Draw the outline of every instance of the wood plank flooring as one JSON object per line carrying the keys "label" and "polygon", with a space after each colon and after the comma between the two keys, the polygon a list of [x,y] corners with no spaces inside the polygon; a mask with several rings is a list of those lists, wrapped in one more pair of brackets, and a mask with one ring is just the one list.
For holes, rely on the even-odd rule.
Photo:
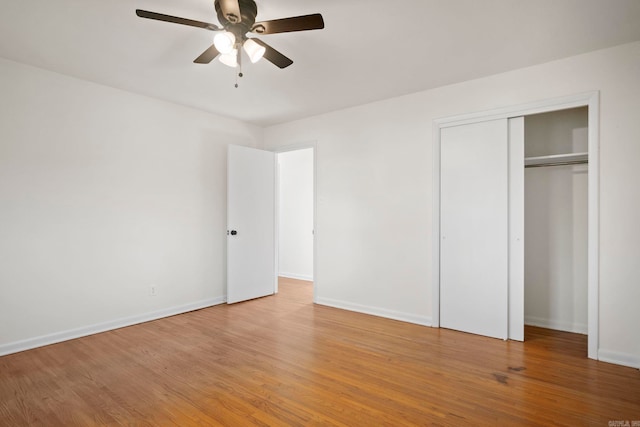
{"label": "wood plank flooring", "polygon": [[508,342],[442,329],[435,329],[311,304],[312,285],[299,281],[282,279],[278,295],[229,306],[223,305],[7,356],[0,357],[0,426],[80,426],[103,425],[177,426],[314,425],[360,426],[447,425],[584,425],[607,426],[610,421],[640,421],[640,371],[587,359],[585,336],[527,327],[526,343]]}

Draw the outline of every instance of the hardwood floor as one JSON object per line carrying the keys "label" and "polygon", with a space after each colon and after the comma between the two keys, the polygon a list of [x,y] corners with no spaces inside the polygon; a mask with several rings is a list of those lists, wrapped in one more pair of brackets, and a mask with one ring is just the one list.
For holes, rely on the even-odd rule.
{"label": "hardwood floor", "polygon": [[584,425],[607,426],[609,421],[640,420],[640,371],[586,359],[586,344],[584,336],[527,327],[526,343],[508,342],[442,329],[435,329],[311,304],[312,286],[304,282],[282,279],[278,295],[229,306],[223,305],[7,356],[0,357],[0,426],[44,425],[49,426],[132,425],[231,425],[339,425],[343,426],[460,425]]}

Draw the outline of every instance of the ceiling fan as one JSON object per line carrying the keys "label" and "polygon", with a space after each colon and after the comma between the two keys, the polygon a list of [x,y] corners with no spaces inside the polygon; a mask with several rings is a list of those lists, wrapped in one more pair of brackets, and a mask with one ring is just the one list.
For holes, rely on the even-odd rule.
{"label": "ceiling fan", "polygon": [[321,14],[314,14],[266,21],[256,22],[257,8],[255,0],[215,0],[214,4],[221,27],[215,24],[157,13],[149,11],[137,9],[136,13],[139,17],[190,26],[218,32],[214,39],[214,43],[193,61],[199,64],[207,64],[217,57],[226,65],[236,68],[241,62],[241,47],[245,50],[251,62],[255,63],[263,57],[270,62],[282,69],[291,65],[293,61],[275,49],[255,37],[247,37],[247,32],[262,35],[320,29],[324,29],[324,22]]}

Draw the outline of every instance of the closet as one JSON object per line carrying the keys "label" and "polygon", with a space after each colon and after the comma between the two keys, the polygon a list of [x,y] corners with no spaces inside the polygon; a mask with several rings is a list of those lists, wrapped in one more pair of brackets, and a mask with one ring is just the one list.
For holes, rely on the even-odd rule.
{"label": "closet", "polygon": [[436,120],[434,177],[435,211],[433,323],[438,326],[503,339],[524,340],[524,324],[588,335],[588,356],[597,359],[598,309],[598,210],[597,141],[598,93],[591,93],[484,113],[475,113]]}
{"label": "closet", "polygon": [[587,334],[587,280],[588,162],[588,108],[582,107],[525,117],[524,149],[525,153],[524,268],[524,314],[525,324],[583,334]]}

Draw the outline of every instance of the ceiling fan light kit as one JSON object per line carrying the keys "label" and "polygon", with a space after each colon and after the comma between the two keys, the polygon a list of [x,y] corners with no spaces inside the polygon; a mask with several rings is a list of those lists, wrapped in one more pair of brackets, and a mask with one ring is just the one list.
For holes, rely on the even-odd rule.
{"label": "ceiling fan light kit", "polygon": [[[207,64],[217,57],[223,64],[233,67],[238,67],[241,61],[241,51],[244,50],[252,63],[256,63],[263,57],[268,61],[282,69],[292,65],[293,61],[260,39],[247,37],[247,32],[264,35],[320,29],[324,29],[324,22],[321,14],[314,14],[266,21],[256,22],[257,8],[255,0],[215,0],[214,5],[221,27],[215,24],[137,9],[136,13],[139,17],[195,27],[217,32],[213,44],[194,60],[194,63]],[[243,76],[241,70],[237,76]]]}

